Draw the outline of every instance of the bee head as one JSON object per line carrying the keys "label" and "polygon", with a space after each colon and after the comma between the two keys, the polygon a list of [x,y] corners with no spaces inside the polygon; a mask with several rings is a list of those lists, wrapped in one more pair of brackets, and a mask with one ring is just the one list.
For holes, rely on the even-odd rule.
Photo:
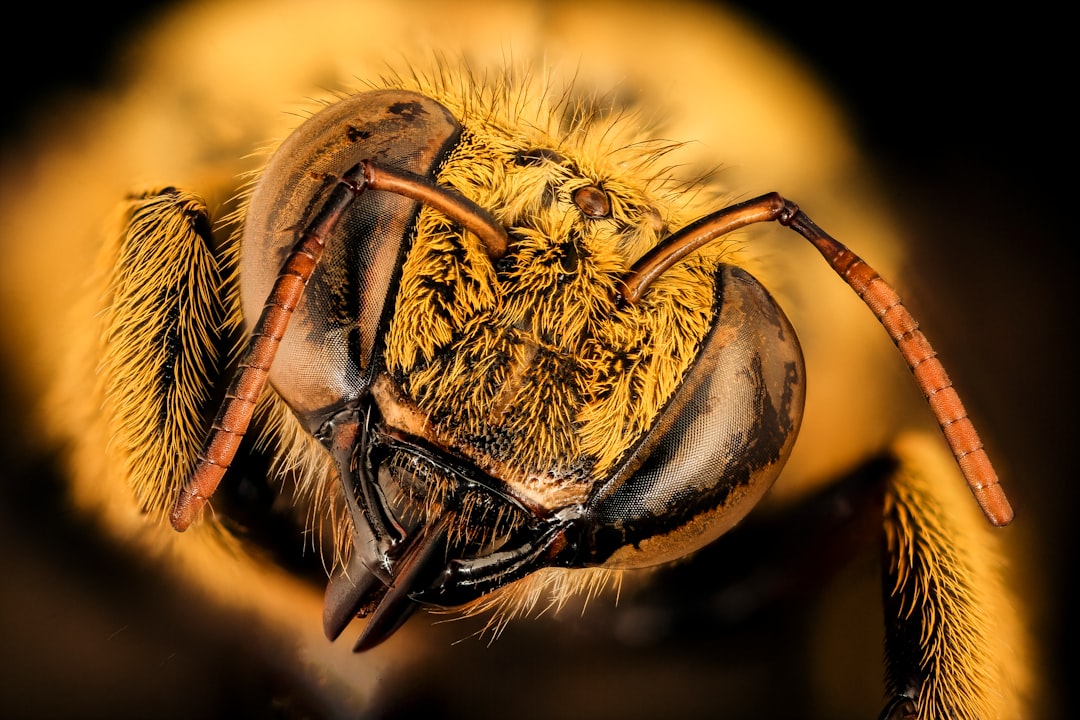
{"label": "bee head", "polygon": [[325,249],[268,373],[269,381],[306,428],[333,455],[353,528],[350,558],[330,579],[324,619],[328,636],[336,637],[356,614],[371,616],[357,649],[371,647],[392,633],[419,603],[458,607],[544,568],[635,568],[661,564],[695,551],[731,527],[760,499],[781,469],[799,428],[804,388],[802,357],[793,329],[768,293],[750,275],[706,252],[652,279],[652,291],[629,305],[620,294],[632,262],[664,227],[657,201],[632,181],[543,142],[500,135],[499,128],[458,120],[441,103],[408,90],[366,92],[328,107],[301,126],[273,156],[251,198],[242,247],[241,279],[246,317],[256,317],[276,280],[271,271],[315,222],[339,177],[363,162],[365,190],[324,233]]}

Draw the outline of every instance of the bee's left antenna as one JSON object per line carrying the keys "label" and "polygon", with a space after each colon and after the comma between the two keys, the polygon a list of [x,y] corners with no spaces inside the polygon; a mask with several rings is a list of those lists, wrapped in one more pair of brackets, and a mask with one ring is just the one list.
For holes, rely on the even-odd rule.
{"label": "bee's left antenna", "polygon": [[363,164],[357,164],[340,178],[319,213],[302,234],[283,264],[246,347],[217,414],[197,459],[195,469],[184,485],[171,513],[170,522],[176,531],[186,530],[213,493],[233,460],[250,423],[255,406],[267,380],[268,373],[284,333],[321,256],[327,239],[358,195],[362,193],[367,185]]}

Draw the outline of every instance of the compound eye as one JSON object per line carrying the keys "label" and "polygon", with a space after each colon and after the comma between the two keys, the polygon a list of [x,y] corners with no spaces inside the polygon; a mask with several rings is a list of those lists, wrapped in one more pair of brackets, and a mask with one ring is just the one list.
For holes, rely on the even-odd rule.
{"label": "compound eye", "polygon": [[735,525],[765,493],[781,470],[791,450],[801,420],[805,389],[803,357],[793,329],[777,304],[758,281],[741,269],[725,265],[718,276],[719,313],[688,376],[641,443],[631,452],[619,474],[590,503],[591,556],[594,562],[610,567],[645,567],[677,559],[706,545]]}
{"label": "compound eye", "polygon": [[[261,312],[283,262],[299,235],[310,223],[339,177],[361,160],[374,160],[385,167],[427,177],[459,136],[460,125],[444,107],[426,96],[399,90],[381,90],[357,94],[327,107],[303,123],[275,152],[253,192],[247,214],[241,248],[240,274],[243,311],[249,332]],[[326,411],[358,397],[370,383],[378,362],[379,344],[393,300],[389,295],[396,282],[418,210],[418,203],[398,194],[369,191],[356,200],[332,234],[286,332],[269,373],[269,381],[311,431],[318,427]]]}

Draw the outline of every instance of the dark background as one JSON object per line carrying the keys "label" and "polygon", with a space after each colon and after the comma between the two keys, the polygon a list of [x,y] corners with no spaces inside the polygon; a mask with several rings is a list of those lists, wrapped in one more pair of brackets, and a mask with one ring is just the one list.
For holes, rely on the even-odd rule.
{"label": "dark background", "polygon": [[[932,298],[920,304],[920,319],[952,371],[992,448],[1000,451],[1020,522],[1037,526],[1032,575],[1040,579],[1042,604],[1034,625],[1050,651],[1045,672],[1049,694],[1064,681],[1064,639],[1075,636],[1075,622],[1064,611],[1064,592],[1073,571],[1061,548],[1074,545],[1065,514],[1075,500],[1075,469],[1068,463],[1077,406],[1076,368],[1067,358],[1077,322],[1066,308],[1072,255],[1066,251],[1066,220],[1076,212],[1071,172],[1074,159],[1073,118],[1065,102],[1075,91],[1075,47],[1066,35],[1066,23],[1041,2],[1012,5],[1006,12],[947,10],[944,3],[927,6],[876,4],[840,11],[815,3],[772,3],[743,10],[806,60],[850,111],[859,143],[875,163],[890,191],[890,200],[914,244],[905,285]],[[104,85],[110,77],[110,49],[166,3],[97,2],[59,11],[44,2],[23,5],[21,25],[31,39],[31,51],[12,41],[2,43],[6,104],[2,128],[6,141],[16,142],[37,107],[56,94]],[[77,519],[42,517],[41,498],[56,487],[45,481],[34,491],[8,488],[0,513],[9,538],[35,543],[34,523],[53,522],[56,540],[42,552],[49,553],[71,539],[87,542]],[[9,478],[20,476],[34,460],[20,455],[18,420],[2,413],[0,455]],[[973,327],[961,320],[972,315],[993,320]],[[2,374],[4,397],[15,391]],[[138,569],[116,569],[121,581]],[[1062,710],[1051,699],[1047,713]]]}

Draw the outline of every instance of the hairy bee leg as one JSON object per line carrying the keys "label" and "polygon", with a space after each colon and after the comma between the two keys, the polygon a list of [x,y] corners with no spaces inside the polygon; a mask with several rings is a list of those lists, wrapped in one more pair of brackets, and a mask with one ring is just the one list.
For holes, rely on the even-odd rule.
{"label": "hairy bee leg", "polygon": [[906,435],[894,445],[899,464],[886,489],[884,512],[884,581],[886,624],[886,687],[898,707],[908,697],[917,705],[917,719],[949,717],[959,720],[1023,717],[1019,702],[1026,685],[1028,664],[1017,612],[1003,576],[1003,558],[993,531],[980,521],[956,483],[939,481],[942,475],[955,471],[946,452],[924,435]]}
{"label": "hairy bee leg", "polygon": [[162,519],[192,466],[204,429],[204,418],[224,357],[222,332],[227,310],[221,305],[222,268],[211,249],[213,243],[207,208],[201,199],[171,187],[131,197],[123,209],[123,219],[117,232],[107,241],[102,251],[107,275],[101,317],[103,349],[97,375],[104,394],[103,413],[110,442],[110,460],[126,477],[144,511]]}

